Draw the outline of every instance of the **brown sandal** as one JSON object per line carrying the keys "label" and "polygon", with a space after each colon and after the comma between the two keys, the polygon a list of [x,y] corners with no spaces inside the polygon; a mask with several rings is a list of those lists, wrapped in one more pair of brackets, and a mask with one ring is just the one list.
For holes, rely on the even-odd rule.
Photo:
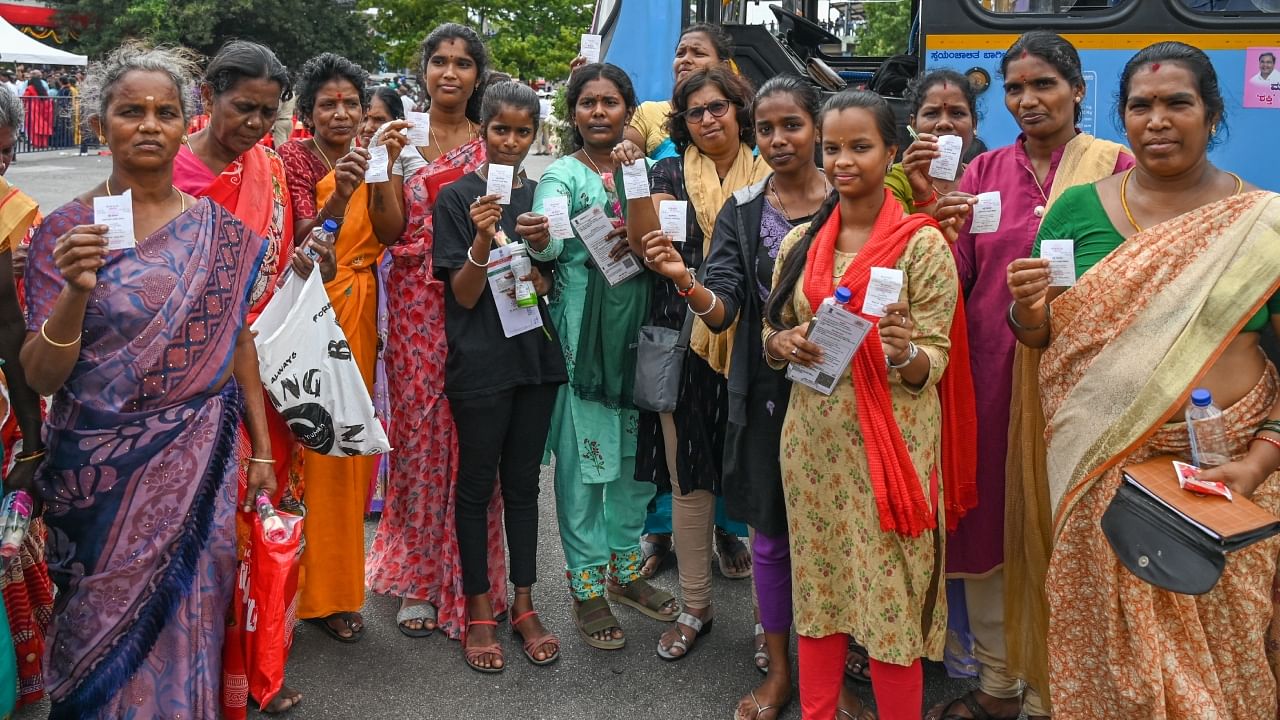
{"label": "brown sandal", "polygon": [[[499,644],[471,647],[466,646],[469,627],[477,625],[497,627],[498,623],[496,620],[468,620],[462,638],[464,658],[468,666],[475,671],[492,674],[502,672],[505,668],[505,660],[502,648]],[[478,664],[481,658],[486,655],[492,655],[503,661],[503,665],[496,667],[485,667]]]}
{"label": "brown sandal", "polygon": [[613,613],[607,599],[603,597],[597,597],[582,601],[575,600],[575,622],[582,637],[587,644],[598,649],[609,650],[622,649],[625,645],[625,638],[614,638],[604,639],[595,637],[594,634],[607,630],[620,630],[621,627]]}
{"label": "brown sandal", "polygon": [[[655,620],[666,622],[673,620],[680,612],[681,608],[674,595],[653,586],[643,578],[638,578],[625,585],[611,585],[608,591],[609,600],[628,606]],[[662,609],[671,605],[671,612],[664,614]]]}
{"label": "brown sandal", "polygon": [[[538,615],[537,610],[529,610],[511,620],[513,634],[522,641],[524,654],[532,664],[540,666],[548,665],[558,660],[560,656],[560,639],[554,633],[548,632],[539,637],[526,639],[524,635],[518,628],[518,624]],[[547,646],[551,646],[554,651],[548,651],[547,657],[542,660],[537,659],[535,653],[539,650],[547,650]]]}

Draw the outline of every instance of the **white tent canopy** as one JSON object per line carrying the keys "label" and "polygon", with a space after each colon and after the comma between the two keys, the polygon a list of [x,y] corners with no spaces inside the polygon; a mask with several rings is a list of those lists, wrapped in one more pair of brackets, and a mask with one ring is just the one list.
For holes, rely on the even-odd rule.
{"label": "white tent canopy", "polygon": [[23,33],[0,17],[0,61],[54,65],[87,65],[87,56],[74,54],[46,45]]}

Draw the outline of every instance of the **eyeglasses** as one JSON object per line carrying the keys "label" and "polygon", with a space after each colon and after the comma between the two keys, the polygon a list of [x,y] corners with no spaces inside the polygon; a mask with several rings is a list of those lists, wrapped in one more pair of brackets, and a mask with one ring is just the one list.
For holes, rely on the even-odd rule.
{"label": "eyeglasses", "polygon": [[730,108],[735,103],[725,100],[716,100],[705,105],[692,107],[686,110],[683,114],[688,122],[696,124],[702,122],[706,113],[710,113],[712,117],[719,118],[724,117]]}

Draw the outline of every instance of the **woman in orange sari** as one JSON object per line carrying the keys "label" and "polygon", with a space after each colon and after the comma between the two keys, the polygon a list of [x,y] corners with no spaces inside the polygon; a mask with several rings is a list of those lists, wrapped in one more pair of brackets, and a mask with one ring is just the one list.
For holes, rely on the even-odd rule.
{"label": "woman in orange sari", "polygon": [[[368,77],[365,71],[345,58],[326,52],[306,62],[298,75],[298,114],[314,135],[305,141],[289,141],[278,150],[285,165],[295,224],[294,239],[298,243],[328,218],[341,224],[336,241],[337,272],[325,287],[368,390],[372,392],[377,346],[375,268],[382,249],[370,208],[373,191],[363,182],[370,154],[365,149],[352,147],[368,104],[362,90]],[[377,457],[332,457],[302,450],[307,513],[306,536],[307,550],[302,556],[298,617],[318,625],[341,642],[358,642],[364,627],[360,612],[364,599],[364,547],[363,518]]]}
{"label": "woman in orange sari", "polygon": [[[293,252],[293,219],[283,163],[277,154],[258,142],[270,127],[283,97],[291,96],[291,83],[287,70],[269,48],[252,42],[233,41],[225,45],[208,65],[202,90],[204,106],[209,109],[208,122],[180,148],[174,164],[174,185],[195,197],[207,197],[228,210],[267,243],[258,278],[252,291],[248,322],[252,323],[265,307],[280,276],[293,258],[300,270],[311,263],[304,253]],[[302,494],[293,471],[297,444],[284,420],[269,401],[265,405],[278,488],[271,502],[287,507]],[[275,698],[260,698],[268,715],[286,711],[301,701],[301,693],[285,686]],[[237,515],[237,558],[242,558],[249,539],[249,513]],[[321,263],[327,277],[332,277],[332,262]],[[331,247],[316,248],[327,258],[332,258]],[[242,475],[239,493],[244,493],[246,478]],[[247,459],[248,445],[241,448]]]}
{"label": "woman in orange sari", "polygon": [[1229,554],[1219,583],[1203,596],[1178,594],[1145,583],[1120,564],[1099,523],[1122,481],[1123,468],[1167,453],[1187,458],[1190,444],[1183,418],[1188,397],[1194,388],[1207,388],[1223,412],[1233,461],[1202,473],[1202,479],[1221,481],[1273,513],[1280,509],[1280,387],[1275,368],[1258,347],[1262,328],[1280,328],[1280,252],[1274,240],[1280,229],[1280,196],[1257,190],[1232,173],[1214,167],[1206,153],[1223,121],[1224,107],[1213,66],[1202,50],[1168,41],[1144,49],[1128,63],[1121,77],[1120,111],[1138,166],[1123,174],[1066,190],[1045,218],[1037,241],[1073,238],[1077,283],[1063,292],[1050,289],[1049,261],[1037,258],[1015,260],[1007,271],[1014,300],[1007,317],[1021,343],[1044,350],[1039,367],[1039,394],[1046,423],[1047,456],[1035,485],[1022,489],[1035,511],[1051,519],[1052,552],[1047,569],[1049,687],[1056,716],[1076,720],[1124,718],[1274,720],[1277,716],[1273,590],[1280,539],[1275,537]]}

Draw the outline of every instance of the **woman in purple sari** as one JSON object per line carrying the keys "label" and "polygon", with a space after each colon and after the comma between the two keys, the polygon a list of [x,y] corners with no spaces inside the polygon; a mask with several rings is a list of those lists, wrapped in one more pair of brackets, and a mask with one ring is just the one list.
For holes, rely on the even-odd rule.
{"label": "woman in purple sari", "polygon": [[[222,643],[234,575],[234,503],[237,474],[237,428],[243,413],[252,442],[247,497],[275,487],[255,348],[245,322],[265,242],[218,205],[186,195],[172,186],[173,160],[184,138],[191,61],[179,52],[129,44],[113,53],[92,75],[100,95],[86,101],[97,112],[89,121],[113,152],[109,180],[51,213],[35,236],[26,275],[28,336],[21,354],[32,388],[54,398],[47,425],[47,456],[36,482],[48,529],[47,560],[59,593],[48,639],[45,671],[53,718],[215,718],[219,716]],[[122,222],[111,226],[95,224],[94,201],[129,193]]]}

